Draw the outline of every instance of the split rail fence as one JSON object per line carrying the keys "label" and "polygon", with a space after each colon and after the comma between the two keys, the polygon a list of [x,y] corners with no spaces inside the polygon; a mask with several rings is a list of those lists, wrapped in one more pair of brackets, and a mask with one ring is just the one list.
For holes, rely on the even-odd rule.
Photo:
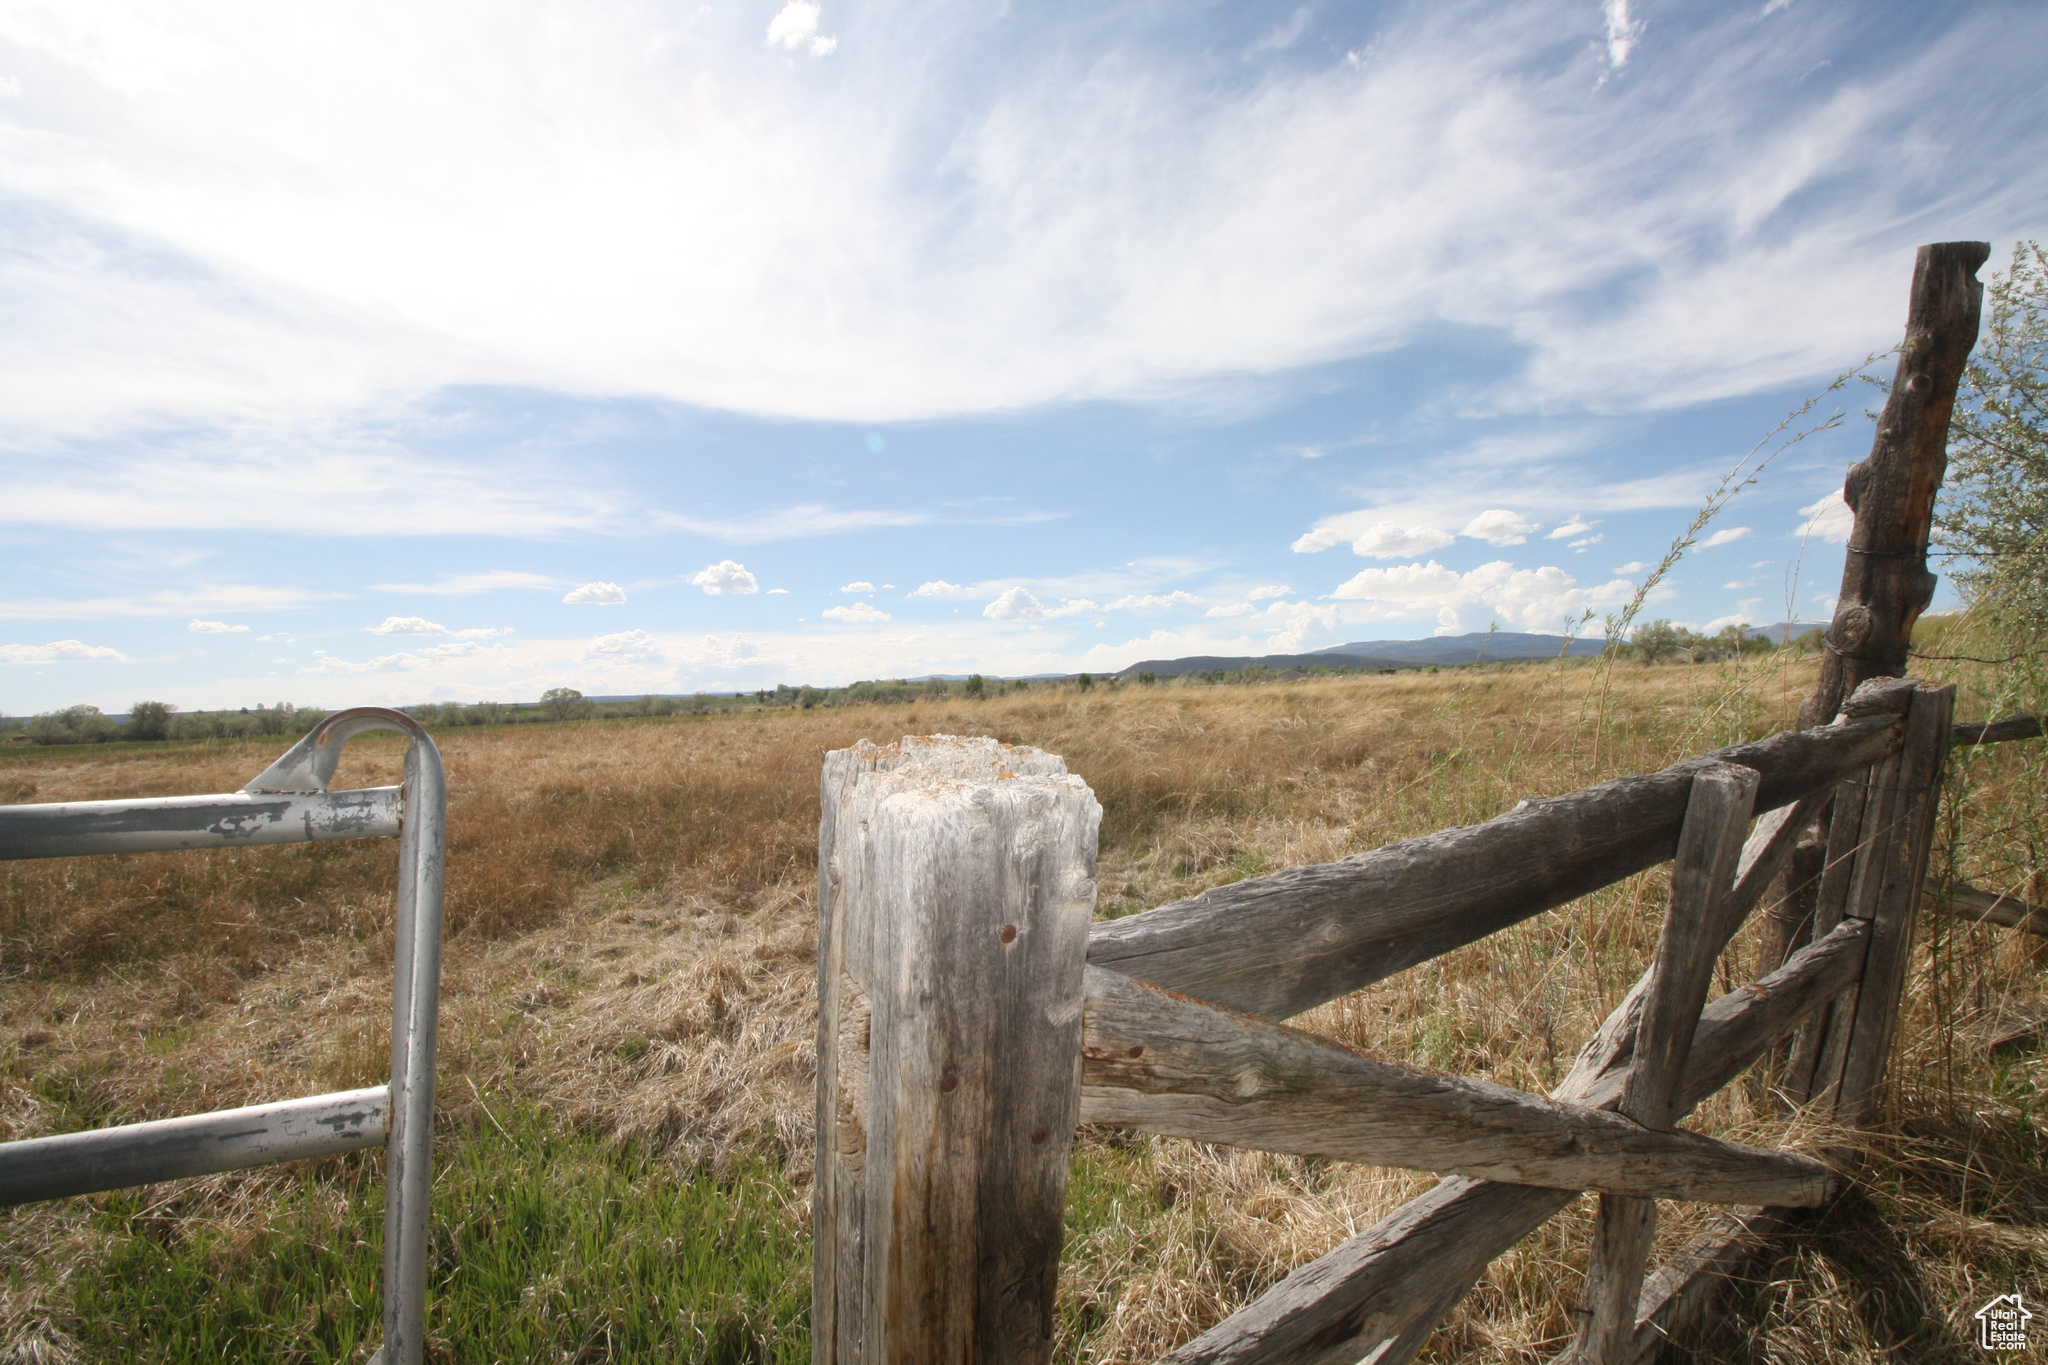
{"label": "split rail fence", "polygon": [[[1716,1289],[1790,1213],[1828,1200],[1837,1174],[1813,1155],[1741,1145],[1678,1128],[1688,1112],[1764,1058],[1775,1058],[1780,1094],[1846,1126],[1877,1122],[1950,746],[2039,736],[2038,719],[1956,725],[1954,689],[1902,677],[1911,627],[1932,594],[1924,556],[1956,382],[1976,331],[1981,243],[1922,248],[1899,370],[1871,457],[1851,471],[1846,493],[1858,516],[1819,687],[1795,729],[1339,861],[1262,875],[1118,921],[1092,924],[1098,802],[1054,754],[937,735],[832,752],[822,776],[813,1360],[823,1365],[1049,1361],[1071,1140],[1079,1123],[1441,1174],[1441,1183],[1167,1357],[1175,1365],[1407,1362],[1495,1260],[1586,1191],[1600,1196],[1578,1337],[1560,1359],[1601,1365],[1642,1360],[1709,1309]],[[1280,1022],[1668,861],[1672,890],[1653,962],[1548,1097],[1369,1055]],[[1647,1265],[1660,1198],[1726,1205],[1700,1238],[1653,1273]],[[1765,905],[1761,979],[1710,1001],[1711,974],[1727,943]]]}

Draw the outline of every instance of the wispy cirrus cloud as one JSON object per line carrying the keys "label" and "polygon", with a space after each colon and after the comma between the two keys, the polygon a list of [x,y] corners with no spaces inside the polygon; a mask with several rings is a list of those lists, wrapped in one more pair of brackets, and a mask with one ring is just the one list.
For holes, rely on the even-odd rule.
{"label": "wispy cirrus cloud", "polygon": [[494,570],[483,572],[453,575],[428,583],[385,583],[373,585],[377,591],[400,593],[457,596],[476,595],[493,591],[522,589],[553,590],[568,586],[570,581],[551,576],[521,571]]}
{"label": "wispy cirrus cloud", "polygon": [[689,531],[719,539],[749,543],[846,533],[879,528],[916,526],[931,522],[932,516],[925,512],[831,508],[820,504],[808,504],[735,517],[714,518],[657,509],[650,517],[658,527]]}
{"label": "wispy cirrus cloud", "polygon": [[344,595],[304,588],[238,584],[225,584],[68,600],[54,599],[8,600],[0,597],[0,619],[96,619],[122,617],[174,617],[199,612],[263,612],[302,608],[318,602],[336,600]]}
{"label": "wispy cirrus cloud", "polygon": [[0,644],[0,664],[29,665],[83,662],[124,662],[128,657],[112,647],[89,645],[74,639],[65,639],[40,645]]}
{"label": "wispy cirrus cloud", "polygon": [[[37,66],[9,107],[24,134],[0,158],[0,185],[36,206],[4,277],[15,341],[0,345],[0,413],[19,429],[129,428],[167,415],[213,422],[350,410],[374,396],[485,382],[649,395],[731,410],[863,421],[985,411],[1081,397],[1147,398],[1220,375],[1268,372],[1396,347],[1443,325],[1483,327],[1528,350],[1528,364],[1496,394],[1530,405],[1653,406],[1789,383],[1890,338],[1895,257],[1924,235],[1927,201],[1995,204],[1994,233],[2035,221],[2045,175],[2023,135],[1958,165],[1956,143],[2027,99],[2048,20],[2031,8],[1973,10],[1850,67],[1828,62],[1857,32],[1847,13],[1704,10],[1643,23],[1626,3],[1398,4],[1353,21],[1333,6],[1309,14],[1287,61],[1215,80],[1206,25],[1163,31],[1139,15],[1041,16],[1035,42],[1018,44],[1012,19],[966,10],[937,23],[875,15],[827,82],[780,76],[792,50],[831,42],[812,0],[793,0],[765,22],[758,11],[604,9],[525,0],[492,26],[385,0],[333,14],[290,7],[224,12],[116,1],[23,12],[8,36]],[[583,112],[566,123],[529,97],[545,85]],[[375,111],[360,100],[364,70],[387,73]],[[1259,18],[1240,51],[1295,24]],[[141,498],[112,511],[150,517]]]}

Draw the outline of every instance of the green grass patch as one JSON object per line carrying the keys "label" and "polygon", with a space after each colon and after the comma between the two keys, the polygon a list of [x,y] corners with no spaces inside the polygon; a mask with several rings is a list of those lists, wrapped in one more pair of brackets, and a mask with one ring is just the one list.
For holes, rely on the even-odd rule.
{"label": "green grass patch", "polygon": [[[808,1239],[799,1198],[777,1172],[743,1164],[721,1175],[679,1172],[644,1154],[601,1138],[563,1133],[543,1111],[504,1114],[506,1132],[489,1124],[442,1140],[437,1156],[429,1317],[430,1359],[462,1362],[685,1361],[716,1365],[791,1365],[808,1359]],[[259,1225],[165,1204],[163,1187],[101,1196],[93,1219],[107,1240],[102,1253],[76,1268],[69,1329],[90,1358],[138,1361],[360,1362],[381,1337],[382,1160],[375,1154],[325,1164],[281,1189]]]}

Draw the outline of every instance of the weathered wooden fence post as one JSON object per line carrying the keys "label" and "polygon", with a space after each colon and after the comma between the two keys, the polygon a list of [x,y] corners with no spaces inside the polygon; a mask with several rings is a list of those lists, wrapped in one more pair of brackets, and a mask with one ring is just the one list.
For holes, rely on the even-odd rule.
{"label": "weathered wooden fence post", "polygon": [[932,736],[830,752],[823,769],[819,904],[818,1155],[814,1189],[813,1360],[821,1365],[1043,1365],[1050,1357],[1069,1153],[1079,1110],[1085,953],[1093,906],[1099,803],[1057,756],[987,740]]}
{"label": "weathered wooden fence post", "polygon": [[[1828,723],[1864,681],[1906,674],[1912,628],[1930,600],[1937,580],[1925,565],[1934,505],[1946,466],[1946,440],[1957,389],[1980,327],[1982,286],[1974,274],[1989,256],[1989,243],[1953,242],[1924,245],[1917,253],[1901,355],[1870,454],[1846,473],[1843,493],[1855,516],[1817,688],[1802,705],[1798,722],[1804,728]],[[1797,860],[1774,897],[1779,905],[1764,919],[1758,971],[1766,974],[1816,934],[1819,910],[1815,881],[1826,876],[1817,850]],[[1822,817],[1823,843],[1830,819]]]}
{"label": "weathered wooden fence post", "polygon": [[[1724,903],[1732,892],[1760,777],[1753,769],[1718,763],[1694,777],[1673,869],[1671,897],[1645,991],[1631,1066],[1618,1110],[1649,1129],[1670,1130],[1687,1107],[1680,1096],[1691,1046],[1725,934],[1720,932]],[[1656,1226],[1656,1200],[1603,1194],[1597,1216],[1576,1358],[1588,1365],[1620,1365],[1636,1361],[1638,1304]]]}

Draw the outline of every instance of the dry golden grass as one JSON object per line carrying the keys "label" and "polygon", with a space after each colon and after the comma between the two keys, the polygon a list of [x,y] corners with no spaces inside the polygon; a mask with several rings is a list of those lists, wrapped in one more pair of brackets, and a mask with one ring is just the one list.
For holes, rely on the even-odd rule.
{"label": "dry golden grass", "polygon": [[[445,732],[452,845],[440,1092],[450,1132],[498,1123],[501,1104],[545,1105],[561,1123],[658,1150],[678,1170],[766,1157],[801,1187],[809,1162],[817,774],[825,750],[908,733],[986,734],[1060,753],[1102,798],[1101,914],[1124,914],[1277,866],[1333,859],[1783,727],[1812,682],[1809,668],[1618,667],[1605,712],[1591,712],[1588,667],[1531,666],[1236,687],[1065,689],[918,704]],[[384,1069],[393,850],[382,844],[1,864],[0,1136],[44,1132],[52,1103],[99,1122],[147,1117],[372,1082]],[[1128,1363],[1156,1358],[1427,1186],[1425,1177],[1151,1139],[1085,1134],[1077,1164],[1072,1232],[1063,1275],[1063,1358]],[[2048,1267],[2042,1201],[1990,1212],[1953,1193],[1958,1150],[2011,1150],[2039,1087],[2028,1057],[1989,1068],[1966,1040],[2039,1000],[2033,956],[1995,932],[1942,928],[1919,958],[1902,1044],[1901,1143],[1876,1155],[1858,1187],[1912,1245],[1938,1248],[1923,1311],[1950,1325],[1987,1280],[1970,1259],[1990,1238],[2010,1266]],[[1357,1044],[1534,1090],[1547,1089],[1648,960],[1662,907],[1664,874],[1652,872],[1318,1010],[1298,1022]],[[1584,1200],[1504,1258],[1431,1346],[1431,1359],[1542,1361],[1569,1335],[1591,1211]],[[0,797],[39,801],[234,789],[273,758],[274,740],[116,754],[38,753],[0,766]],[[1855,1286],[1826,1288],[1839,1263],[1808,1248],[1813,1275],[1755,1297],[1746,1339],[1711,1347],[1727,1360],[1893,1359],[1898,1315],[1856,1311]],[[88,1220],[70,1203],[12,1214],[0,1346],[19,1353],[64,1314],[64,1279],[17,1272],[97,1254]],[[1765,1142],[1799,1141],[1749,1086],[1734,1086],[1700,1113],[1704,1127]],[[270,1177],[209,1181],[189,1216],[261,1222]],[[336,785],[396,781],[397,746],[358,742]],[[1722,965],[1727,985],[1746,980],[1755,947],[1745,938]],[[1661,1236],[1679,1240],[1705,1212],[1675,1208]]]}

